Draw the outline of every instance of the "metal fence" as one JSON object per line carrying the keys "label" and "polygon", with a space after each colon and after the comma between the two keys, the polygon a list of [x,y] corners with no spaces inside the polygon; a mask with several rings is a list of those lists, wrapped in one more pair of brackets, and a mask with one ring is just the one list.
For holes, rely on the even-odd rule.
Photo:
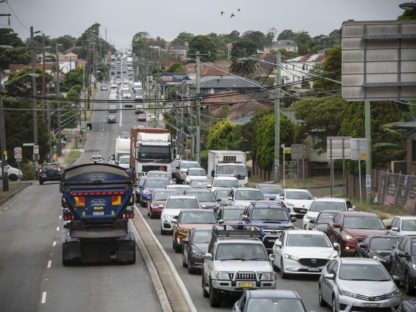
{"label": "metal fence", "polygon": [[392,205],[402,207],[406,209],[410,212],[416,212],[416,176],[404,175],[387,172],[381,172],[378,181],[378,186],[376,200],[377,204],[382,204],[388,206]]}

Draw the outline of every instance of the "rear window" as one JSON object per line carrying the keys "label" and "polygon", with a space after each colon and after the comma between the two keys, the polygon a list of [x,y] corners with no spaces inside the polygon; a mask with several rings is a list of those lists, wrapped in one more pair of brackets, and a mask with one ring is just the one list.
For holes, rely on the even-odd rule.
{"label": "rear window", "polygon": [[194,198],[179,198],[181,199],[175,198],[169,198],[167,201],[165,209],[198,209],[199,207],[198,201]]}

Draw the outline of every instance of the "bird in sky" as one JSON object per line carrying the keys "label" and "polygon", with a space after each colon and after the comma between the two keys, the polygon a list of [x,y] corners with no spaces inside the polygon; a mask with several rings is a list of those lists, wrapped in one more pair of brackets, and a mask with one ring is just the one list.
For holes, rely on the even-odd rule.
{"label": "bird in sky", "polygon": [[224,15],[224,11],[221,11],[220,14],[223,15]]}
{"label": "bird in sky", "polygon": [[233,18],[235,15],[233,12],[230,17],[231,18]]}

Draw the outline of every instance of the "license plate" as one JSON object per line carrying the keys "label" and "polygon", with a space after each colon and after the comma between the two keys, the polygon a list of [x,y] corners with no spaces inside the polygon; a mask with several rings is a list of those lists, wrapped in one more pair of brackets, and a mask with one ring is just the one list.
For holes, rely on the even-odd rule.
{"label": "license plate", "polygon": [[380,307],[380,304],[376,303],[363,303],[362,306],[365,307],[370,307],[375,308]]}
{"label": "license plate", "polygon": [[104,215],[104,211],[93,211],[93,216],[99,216]]}
{"label": "license plate", "polygon": [[253,288],[253,282],[239,282],[239,287],[246,288]]}
{"label": "license plate", "polygon": [[308,270],[311,272],[320,272],[321,270],[321,268],[309,268]]}

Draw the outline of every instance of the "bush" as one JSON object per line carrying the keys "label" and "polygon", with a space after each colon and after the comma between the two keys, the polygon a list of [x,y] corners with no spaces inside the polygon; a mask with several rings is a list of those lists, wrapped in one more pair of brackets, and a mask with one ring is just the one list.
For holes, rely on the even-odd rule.
{"label": "bush", "polygon": [[36,178],[35,166],[34,166],[33,162],[26,162],[25,164],[24,162],[21,168],[23,175],[23,180],[35,180]]}

